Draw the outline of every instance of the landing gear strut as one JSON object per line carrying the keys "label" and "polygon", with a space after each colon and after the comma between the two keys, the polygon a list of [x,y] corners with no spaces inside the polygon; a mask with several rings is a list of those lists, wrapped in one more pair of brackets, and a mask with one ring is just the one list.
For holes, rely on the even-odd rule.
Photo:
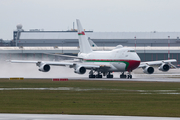
{"label": "landing gear strut", "polygon": [[126,78],[126,74],[125,76],[124,71],[120,76],[120,78]]}
{"label": "landing gear strut", "polygon": [[107,78],[113,78],[113,74],[112,76],[110,71],[107,75]]}
{"label": "landing gear strut", "polygon": [[94,76],[93,68],[89,73],[89,78],[95,78],[95,74]]}
{"label": "landing gear strut", "polygon": [[97,78],[102,78],[102,76],[100,72],[98,70],[98,74],[94,76]]}

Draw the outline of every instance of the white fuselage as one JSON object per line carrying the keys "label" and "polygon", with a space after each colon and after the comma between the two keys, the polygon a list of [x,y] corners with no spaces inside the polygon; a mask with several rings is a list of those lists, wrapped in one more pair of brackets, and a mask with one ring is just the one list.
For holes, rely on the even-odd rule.
{"label": "white fuselage", "polygon": [[93,51],[89,53],[80,53],[79,52],[78,57],[83,58],[83,63],[88,62],[88,64],[96,64],[110,66],[110,70],[109,68],[108,71],[115,71],[113,72],[119,71],[123,72],[124,71],[131,71],[139,66],[140,62],[140,59],[136,52],[132,49],[127,48],[123,47],[121,48],[116,48],[111,51]]}

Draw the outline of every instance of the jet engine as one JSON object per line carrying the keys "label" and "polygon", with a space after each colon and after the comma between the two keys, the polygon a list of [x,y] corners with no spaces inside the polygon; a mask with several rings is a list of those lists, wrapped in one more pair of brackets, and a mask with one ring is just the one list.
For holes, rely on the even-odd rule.
{"label": "jet engine", "polygon": [[167,72],[169,70],[170,66],[168,64],[164,63],[158,68],[160,71]]}
{"label": "jet engine", "polygon": [[86,72],[86,68],[82,66],[80,66],[76,68],[74,72],[80,74],[84,74]]}
{"label": "jet engine", "polygon": [[50,65],[44,64],[39,67],[39,71],[46,72],[48,72],[50,69]]}
{"label": "jet engine", "polygon": [[149,66],[144,67],[146,68],[142,68],[145,70],[143,72],[147,74],[151,74],[154,73],[154,68]]}

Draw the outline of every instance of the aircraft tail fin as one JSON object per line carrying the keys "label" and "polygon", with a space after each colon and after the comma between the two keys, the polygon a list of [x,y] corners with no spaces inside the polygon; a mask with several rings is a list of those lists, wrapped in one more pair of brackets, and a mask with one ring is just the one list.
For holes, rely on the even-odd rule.
{"label": "aircraft tail fin", "polygon": [[87,36],[86,37],[85,33],[84,29],[83,29],[79,19],[77,19],[76,22],[77,22],[78,34],[79,38],[79,42],[80,52],[83,53],[88,53],[92,52],[92,49],[90,44],[89,43]]}

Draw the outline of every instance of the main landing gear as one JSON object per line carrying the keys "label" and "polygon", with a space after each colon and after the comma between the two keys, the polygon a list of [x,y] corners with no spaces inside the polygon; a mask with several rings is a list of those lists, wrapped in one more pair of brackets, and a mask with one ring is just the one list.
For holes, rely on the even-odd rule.
{"label": "main landing gear", "polygon": [[[113,78],[113,74],[112,76],[111,72],[104,72],[96,71],[92,69],[89,73],[89,78],[102,78],[102,76],[106,76],[108,78]],[[129,71],[127,75],[125,74],[124,73],[123,71],[122,74],[121,73],[120,78],[128,79],[132,79],[131,70],[130,73]]]}
{"label": "main landing gear", "polygon": [[[100,71],[96,71],[92,70],[89,72],[89,78],[102,78],[102,73]],[[106,73],[108,72],[103,72],[103,76],[106,76],[108,78],[113,78],[113,74],[112,76],[111,72]],[[94,73],[97,72],[97,74]]]}
{"label": "main landing gear", "polygon": [[102,78],[102,76],[100,72],[98,71],[96,75],[94,75],[94,71],[92,69],[89,73],[89,78]]}
{"label": "main landing gear", "polygon": [[132,78],[131,72],[128,72],[128,75],[125,75],[124,72],[120,75],[120,79],[121,78],[133,79]]}
{"label": "main landing gear", "polygon": [[92,69],[89,73],[89,78],[95,78],[96,76],[95,77],[94,73]]}
{"label": "main landing gear", "polygon": [[107,78],[113,78],[113,76],[110,71],[107,75]]}

